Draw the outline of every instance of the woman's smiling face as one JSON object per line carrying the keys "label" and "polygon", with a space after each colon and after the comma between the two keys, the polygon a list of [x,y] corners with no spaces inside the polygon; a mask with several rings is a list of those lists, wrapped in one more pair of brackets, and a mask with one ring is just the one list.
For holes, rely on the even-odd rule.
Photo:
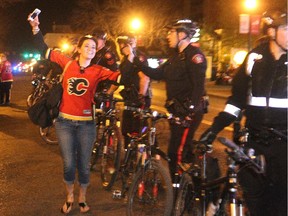
{"label": "woman's smiling face", "polygon": [[79,50],[78,51],[83,58],[88,59],[93,59],[96,53],[96,49],[97,47],[95,41],[91,39],[86,39],[83,43],[81,47],[77,49]]}

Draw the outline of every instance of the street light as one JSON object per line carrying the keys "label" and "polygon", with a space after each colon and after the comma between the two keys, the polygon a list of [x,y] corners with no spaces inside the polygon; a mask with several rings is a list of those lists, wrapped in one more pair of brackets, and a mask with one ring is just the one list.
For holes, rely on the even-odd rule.
{"label": "street light", "polygon": [[[245,5],[248,10],[253,11],[256,7],[257,5],[256,0],[246,0],[245,3]],[[251,12],[250,12],[248,16],[249,16],[249,25],[248,40],[248,52],[250,51],[251,43]]]}
{"label": "street light", "polygon": [[257,4],[256,0],[246,0],[245,3],[245,7],[250,10],[252,10],[256,8]]}
{"label": "street light", "polygon": [[140,29],[141,25],[141,21],[137,18],[136,18],[132,20],[131,24],[131,28],[136,31]]}
{"label": "street light", "polygon": [[251,43],[251,15],[252,11],[256,9],[257,5],[257,0],[245,0],[244,5],[246,9],[247,11],[248,9],[248,14],[241,14],[240,17],[240,33],[246,34],[247,32],[248,34],[248,52],[250,51]]}
{"label": "street light", "polygon": [[132,32],[136,38],[137,42],[138,47],[139,46],[143,46],[142,36],[143,35],[139,34],[139,29],[142,28],[142,23],[140,19],[136,18],[135,18],[131,21],[131,25],[130,26],[132,30]]}

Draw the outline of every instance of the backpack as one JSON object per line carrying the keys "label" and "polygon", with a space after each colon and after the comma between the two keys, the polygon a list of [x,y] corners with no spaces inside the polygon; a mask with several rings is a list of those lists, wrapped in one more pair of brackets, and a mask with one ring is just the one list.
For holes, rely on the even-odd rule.
{"label": "backpack", "polygon": [[62,97],[63,92],[62,81],[63,76],[68,66],[70,65],[71,61],[69,61],[66,65],[58,83],[54,85],[33,105],[28,109],[28,114],[29,118],[34,124],[38,125],[43,128],[45,128],[53,125],[53,119],[58,117],[59,111],[59,107]]}
{"label": "backpack", "polygon": [[53,125],[53,119],[49,112],[49,109],[47,109],[46,104],[47,100],[45,96],[43,96],[33,105],[28,109],[28,114],[29,118],[34,124],[38,125],[43,128],[45,128]]}

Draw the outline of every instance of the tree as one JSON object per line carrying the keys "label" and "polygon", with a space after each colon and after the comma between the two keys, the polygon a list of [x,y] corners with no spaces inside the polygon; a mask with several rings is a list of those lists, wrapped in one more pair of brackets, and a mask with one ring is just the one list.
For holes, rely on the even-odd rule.
{"label": "tree", "polygon": [[124,32],[132,32],[130,24],[131,18],[137,17],[141,20],[142,24],[141,30],[133,32],[137,35],[143,37],[145,41],[145,47],[151,47],[156,40],[159,45],[159,40],[163,39],[162,32],[163,28],[168,22],[181,16],[181,13],[183,5],[183,0],[179,1],[169,0],[115,0],[78,0],[76,7],[71,20],[72,26],[76,32],[90,33],[99,28],[105,31],[109,35],[111,40],[115,42],[118,35]]}

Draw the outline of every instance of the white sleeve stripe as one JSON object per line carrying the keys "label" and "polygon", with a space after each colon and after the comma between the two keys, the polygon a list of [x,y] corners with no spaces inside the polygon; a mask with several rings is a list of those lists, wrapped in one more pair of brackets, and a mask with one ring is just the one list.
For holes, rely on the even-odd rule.
{"label": "white sleeve stripe", "polygon": [[242,110],[237,107],[233,105],[229,104],[227,104],[224,109],[224,112],[226,112],[230,114],[236,116],[234,117],[238,117],[241,111]]}
{"label": "white sleeve stripe", "polygon": [[52,49],[48,48],[45,54],[45,59],[48,59],[50,54],[51,50]]}

